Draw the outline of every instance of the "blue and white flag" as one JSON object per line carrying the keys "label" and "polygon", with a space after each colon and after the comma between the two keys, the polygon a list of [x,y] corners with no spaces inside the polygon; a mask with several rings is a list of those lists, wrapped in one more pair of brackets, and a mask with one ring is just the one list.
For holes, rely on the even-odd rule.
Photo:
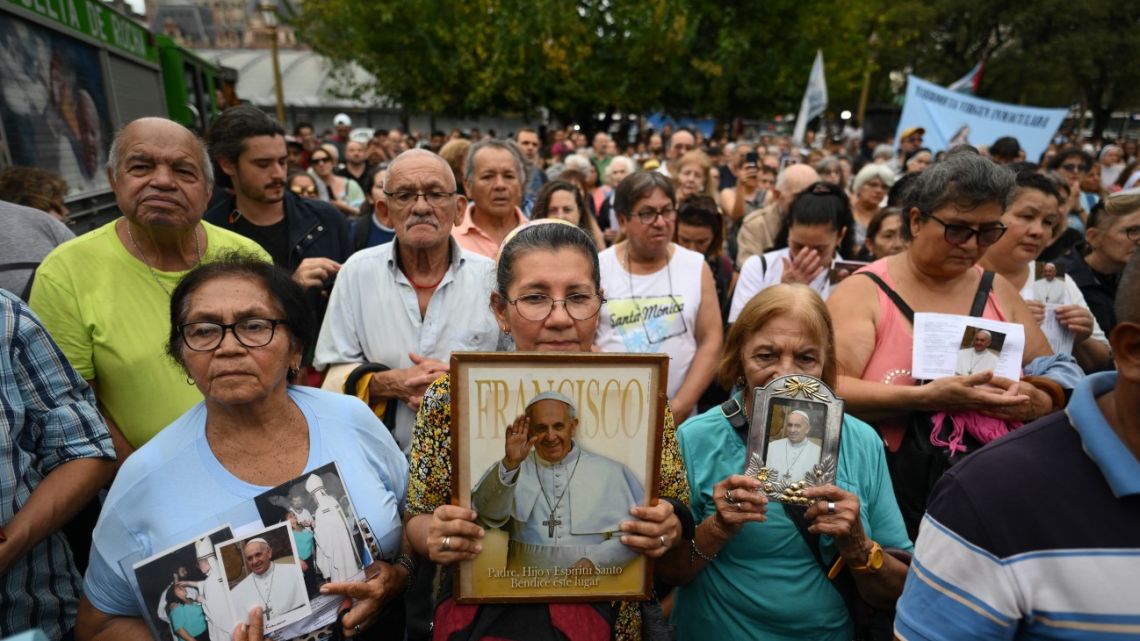
{"label": "blue and white flag", "polygon": [[905,101],[899,122],[896,137],[904,130],[913,127],[925,128],[924,145],[934,151],[946,150],[961,144],[990,145],[1000,137],[1011,136],[1017,139],[1030,161],[1039,158],[1062,123],[1068,112],[1067,108],[1054,109],[1014,105],[987,100],[952,91],[912,75],[908,77]]}
{"label": "blue and white flag", "polygon": [[824,72],[822,51],[818,50],[817,55],[813,64],[799,113],[794,127],[793,140],[795,144],[802,144],[807,125],[810,120],[824,113],[828,103],[828,95]]}

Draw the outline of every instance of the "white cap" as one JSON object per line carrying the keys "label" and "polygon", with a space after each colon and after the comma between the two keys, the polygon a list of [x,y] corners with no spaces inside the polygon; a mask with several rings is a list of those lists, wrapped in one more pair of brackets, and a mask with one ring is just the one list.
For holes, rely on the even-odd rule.
{"label": "white cap", "polygon": [[528,409],[538,402],[545,400],[554,400],[559,401],[565,404],[569,407],[571,418],[577,418],[577,410],[573,401],[567,396],[556,391],[548,391],[535,395],[526,405],[526,409]]}
{"label": "white cap", "polygon": [[350,117],[344,113],[339,113],[334,116],[333,120],[334,126],[351,126],[352,122]]}
{"label": "white cap", "polygon": [[195,547],[198,560],[216,556],[215,550],[212,542],[207,536],[195,542]]}
{"label": "white cap", "polygon": [[318,475],[314,474],[308,477],[305,482],[305,490],[311,493],[319,489],[324,489],[324,484],[321,478]]}

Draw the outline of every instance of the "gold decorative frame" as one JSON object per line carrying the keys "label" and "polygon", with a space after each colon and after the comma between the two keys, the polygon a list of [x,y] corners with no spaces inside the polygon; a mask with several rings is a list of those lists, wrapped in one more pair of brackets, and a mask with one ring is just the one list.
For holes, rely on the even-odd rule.
{"label": "gold decorative frame", "polygon": [[[790,375],[775,379],[766,386],[754,389],[744,475],[755,477],[762,482],[762,490],[771,500],[795,505],[808,506],[813,501],[803,495],[803,490],[809,487],[835,483],[838,455],[842,425],[844,402],[820,379],[805,375]],[[822,415],[819,459],[802,478],[791,478],[780,473],[769,461],[769,441],[773,431],[772,425],[781,407],[807,411],[814,416]]]}

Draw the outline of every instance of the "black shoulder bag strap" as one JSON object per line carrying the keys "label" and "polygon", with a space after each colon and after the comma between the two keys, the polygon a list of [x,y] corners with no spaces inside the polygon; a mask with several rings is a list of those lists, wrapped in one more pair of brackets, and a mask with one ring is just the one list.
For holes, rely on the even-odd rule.
{"label": "black shoulder bag strap", "polygon": [[888,285],[876,274],[866,271],[856,272],[871,279],[879,288],[896,306],[899,310],[913,325],[914,319],[914,312],[910,306],[902,299],[900,295],[896,292]]}
{"label": "black shoulder bag strap", "polygon": [[989,294],[992,288],[995,273],[987,270],[983,272],[969,315],[976,317],[982,317]]}
{"label": "black shoulder bag strap", "polygon": [[[995,273],[987,270],[983,273],[970,310],[969,315],[979,318],[983,315],[988,296],[992,288]],[[858,273],[868,277],[886,294],[899,310],[913,325],[914,317],[914,311],[901,297],[901,296],[874,273],[864,271]]]}

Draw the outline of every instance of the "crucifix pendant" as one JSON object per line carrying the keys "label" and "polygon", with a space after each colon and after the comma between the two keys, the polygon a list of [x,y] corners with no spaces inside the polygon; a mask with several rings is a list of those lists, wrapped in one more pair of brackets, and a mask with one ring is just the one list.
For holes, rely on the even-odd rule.
{"label": "crucifix pendant", "polygon": [[562,521],[558,520],[553,513],[549,519],[540,523],[548,527],[548,537],[553,538],[554,532],[555,527],[562,524]]}

